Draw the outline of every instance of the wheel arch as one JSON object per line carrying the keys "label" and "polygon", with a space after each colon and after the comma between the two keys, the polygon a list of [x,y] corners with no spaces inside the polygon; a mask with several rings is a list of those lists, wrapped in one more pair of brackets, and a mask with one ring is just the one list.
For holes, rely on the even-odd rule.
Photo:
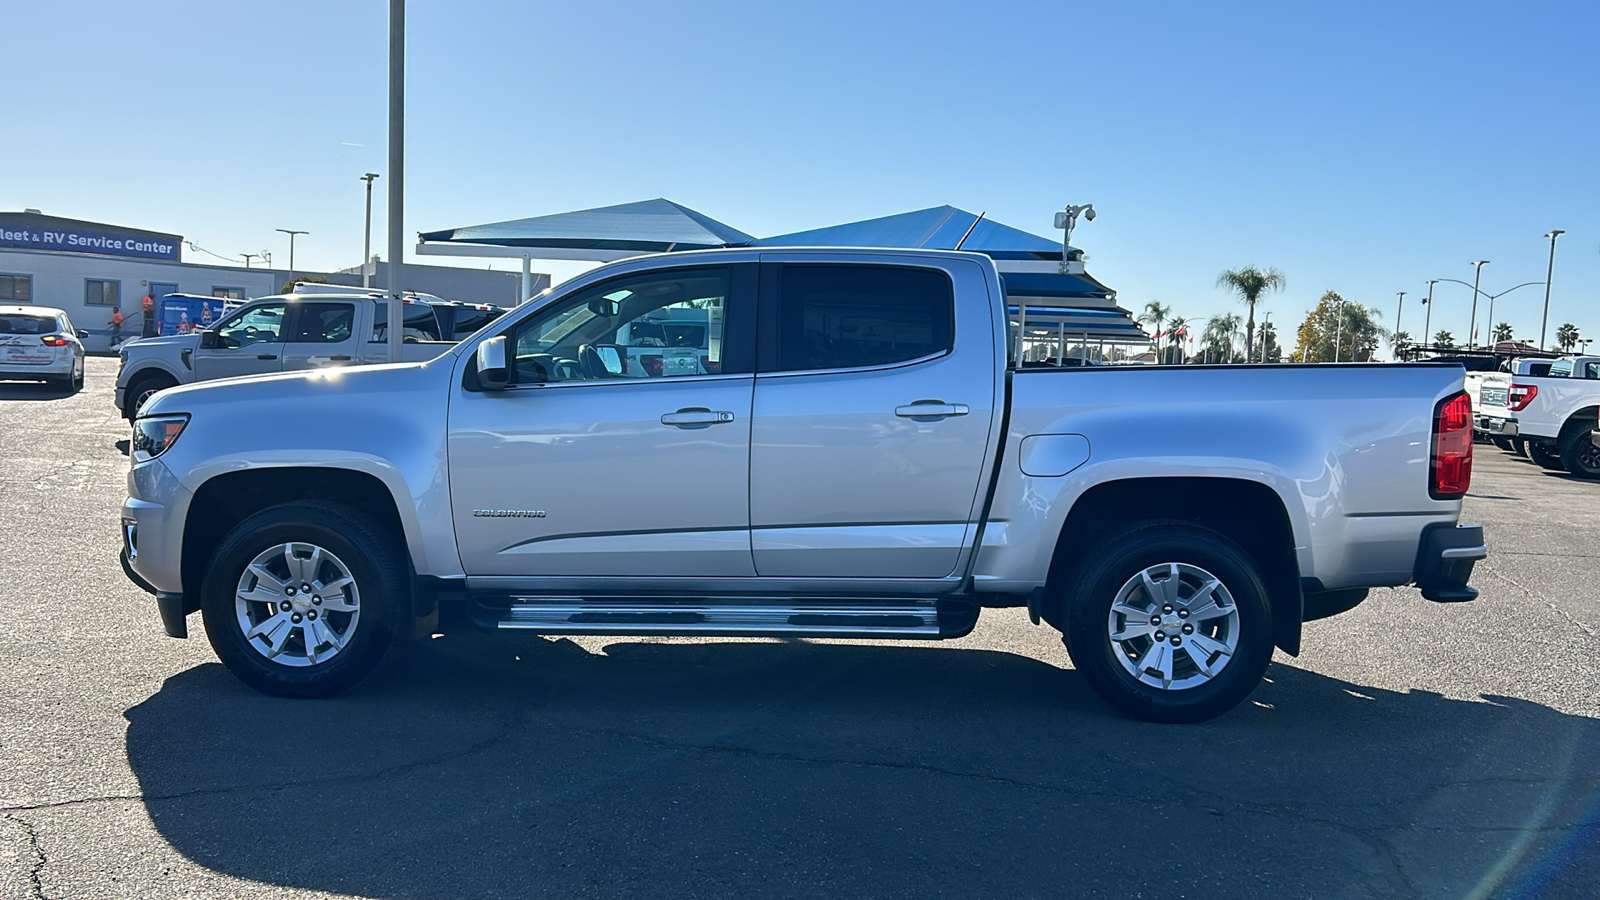
{"label": "wheel arch", "polygon": [[[1214,530],[1240,545],[1259,564],[1273,610],[1274,644],[1292,655],[1298,654],[1304,606],[1292,521],[1282,499],[1269,485],[1244,479],[1200,476],[1135,478],[1103,482],[1084,492],[1068,511],[1052,555],[1045,593],[1049,604],[1059,604],[1064,591],[1082,557],[1082,550],[1105,536],[1137,523],[1159,519],[1196,524]],[[1060,617],[1060,610],[1047,608],[1047,616]]]}
{"label": "wheel arch", "polygon": [[194,493],[185,518],[182,541],[181,570],[185,614],[200,609],[203,580],[215,552],[229,532],[250,515],[275,506],[307,501],[339,504],[371,518],[380,530],[392,537],[408,560],[412,557],[410,536],[393,492],[377,475],[350,468],[307,466],[268,466],[221,473],[203,482]]}

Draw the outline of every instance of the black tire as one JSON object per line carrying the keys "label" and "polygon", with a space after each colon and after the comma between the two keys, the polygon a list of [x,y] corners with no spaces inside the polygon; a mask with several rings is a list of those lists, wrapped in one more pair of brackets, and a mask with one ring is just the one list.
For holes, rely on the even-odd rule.
{"label": "black tire", "polygon": [[1514,456],[1525,458],[1528,456],[1526,440],[1520,437],[1515,437],[1511,439],[1512,446],[1511,451]]}
{"label": "black tire", "polygon": [[1548,442],[1530,440],[1525,442],[1528,458],[1533,462],[1546,470],[1555,471],[1565,471],[1565,467],[1558,452]]}
{"label": "black tire", "polygon": [[1493,436],[1490,439],[1495,446],[1501,450],[1507,452],[1514,452],[1513,444],[1511,439],[1503,436]]}
{"label": "black tire", "polygon": [[140,375],[130,382],[124,394],[124,415],[130,422],[136,418],[138,411],[152,394],[178,384],[171,377],[163,374]]}
{"label": "black tire", "polygon": [[[213,555],[202,584],[202,613],[208,638],[217,655],[235,676],[258,691],[275,696],[307,698],[332,696],[351,688],[371,673],[410,621],[408,570],[400,540],[352,510],[335,504],[307,502],[273,507],[250,516],[229,532]],[[269,638],[248,639],[240,620],[235,596],[241,579],[257,556],[283,543],[316,544],[341,562],[353,578],[359,615],[341,650],[318,662],[302,651],[307,640],[301,630],[299,657],[310,659],[309,665],[290,665],[269,658],[258,646],[271,646]],[[288,634],[280,641],[284,660],[296,659],[294,629],[300,626],[289,626]],[[324,609],[324,626],[340,627],[333,620],[341,614]],[[317,618],[309,609],[304,615]]]}
{"label": "black tire", "polygon": [[1559,457],[1563,467],[1572,475],[1587,479],[1600,479],[1600,450],[1590,437],[1595,427],[1595,421],[1577,420],[1564,425],[1557,445]]}
{"label": "black tire", "polygon": [[71,379],[71,390],[75,393],[83,390],[86,373],[86,363],[84,363],[82,368],[78,369]]}
{"label": "black tire", "polygon": [[[1068,583],[1064,596],[1068,651],[1077,669],[1101,698],[1131,717],[1155,722],[1190,723],[1214,718],[1242,702],[1257,686],[1270,663],[1273,645],[1271,605],[1257,564],[1242,548],[1217,532],[1187,523],[1151,523],[1117,533],[1084,554],[1085,564]],[[1232,598],[1237,617],[1238,639],[1233,653],[1211,679],[1185,688],[1165,688],[1140,681],[1119,658],[1132,660],[1126,647],[1113,641],[1109,627],[1113,604],[1124,585],[1149,567],[1173,562],[1195,567],[1217,578]],[[1180,661],[1166,672],[1173,679],[1188,665],[1194,676],[1193,663]],[[1146,639],[1148,649],[1154,649],[1154,637]],[[1146,668],[1147,677],[1159,670]],[[1191,633],[1189,647],[1196,646]]]}

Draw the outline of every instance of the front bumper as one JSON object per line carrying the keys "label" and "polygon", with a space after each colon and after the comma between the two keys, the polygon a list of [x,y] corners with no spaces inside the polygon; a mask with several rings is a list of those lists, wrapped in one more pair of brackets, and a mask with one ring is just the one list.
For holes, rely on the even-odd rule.
{"label": "front bumper", "polygon": [[1478,432],[1492,436],[1509,437],[1514,437],[1519,434],[1516,417],[1476,416],[1475,428]]}
{"label": "front bumper", "polygon": [[1481,524],[1453,525],[1437,523],[1427,527],[1422,534],[1415,571],[1415,580],[1424,598],[1437,602],[1461,602],[1475,600],[1480,593],[1468,584],[1475,562],[1488,556]]}

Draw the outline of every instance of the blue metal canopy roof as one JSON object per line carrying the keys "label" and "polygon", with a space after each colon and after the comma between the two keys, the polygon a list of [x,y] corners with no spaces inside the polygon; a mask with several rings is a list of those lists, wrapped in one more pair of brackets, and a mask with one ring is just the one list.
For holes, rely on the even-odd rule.
{"label": "blue metal canopy roof", "polygon": [[978,215],[947,205],[894,215],[749,241],[749,246],[815,246],[953,249],[971,229],[961,249],[984,253],[996,259],[1061,259],[1061,243],[984,218],[980,221]]}
{"label": "blue metal canopy roof", "polygon": [[651,252],[714,248],[749,243],[755,238],[696,211],[662,198],[632,203],[420,234],[424,242],[455,242],[504,246]]}

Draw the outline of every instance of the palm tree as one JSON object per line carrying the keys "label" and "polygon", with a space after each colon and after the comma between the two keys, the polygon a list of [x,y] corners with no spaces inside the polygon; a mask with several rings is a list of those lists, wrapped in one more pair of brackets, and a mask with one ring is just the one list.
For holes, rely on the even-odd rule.
{"label": "palm tree", "polygon": [[1555,335],[1557,343],[1563,352],[1570,352],[1573,347],[1580,339],[1580,334],[1577,326],[1569,322],[1561,325]]}
{"label": "palm tree", "polygon": [[1168,359],[1172,358],[1172,350],[1175,345],[1178,350],[1176,363],[1181,364],[1184,360],[1183,344],[1187,334],[1188,323],[1186,317],[1174,317],[1168,324]]}
{"label": "palm tree", "polygon": [[1254,311],[1262,296],[1270,291],[1281,290],[1286,286],[1286,277],[1274,267],[1262,270],[1251,265],[1238,269],[1225,271],[1217,278],[1217,285],[1238,293],[1248,309],[1245,347],[1253,347],[1255,327]]}
{"label": "palm tree", "polygon": [[1229,313],[1227,314],[1216,314],[1208,318],[1202,339],[1209,350],[1217,356],[1217,361],[1223,363],[1232,363],[1234,338],[1238,330],[1241,320],[1237,314]]}
{"label": "palm tree", "polygon": [[1513,328],[1509,323],[1502,322],[1494,326],[1492,333],[1495,343],[1506,342],[1513,340],[1514,335]]}
{"label": "palm tree", "polygon": [[1153,342],[1155,346],[1157,358],[1160,359],[1159,344],[1162,331],[1162,326],[1172,312],[1171,308],[1157,301],[1153,300],[1146,304],[1144,312],[1136,318],[1139,323],[1153,325]]}
{"label": "palm tree", "polygon": [[1452,349],[1455,347],[1453,334],[1447,330],[1440,330],[1434,337],[1434,345],[1439,348],[1444,349]]}

